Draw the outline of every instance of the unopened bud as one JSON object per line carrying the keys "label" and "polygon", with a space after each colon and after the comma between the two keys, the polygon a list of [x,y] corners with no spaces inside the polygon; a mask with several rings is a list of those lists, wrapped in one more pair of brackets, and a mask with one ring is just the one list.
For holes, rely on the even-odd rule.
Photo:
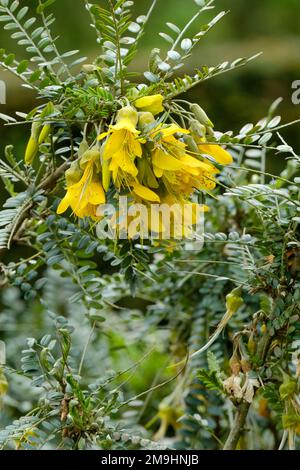
{"label": "unopened bud", "polygon": [[203,109],[197,104],[191,104],[190,107],[191,112],[193,113],[195,117],[199,122],[205,126],[214,127],[213,123],[212,122],[207,115]]}
{"label": "unopened bud", "polygon": [[184,137],[184,141],[186,144],[189,151],[195,154],[199,154],[199,150],[197,145],[194,139],[191,135],[185,135]]}
{"label": "unopened bud", "polygon": [[39,136],[38,143],[41,144],[45,142],[49,135],[51,130],[51,125],[49,124],[45,124],[42,129]]}
{"label": "unopened bud", "polygon": [[138,114],[139,124],[142,126],[146,126],[153,123],[156,120],[151,112],[139,112]]}
{"label": "unopened bud", "polygon": [[201,139],[200,142],[203,142],[205,138],[206,132],[206,127],[202,124],[198,123],[200,122],[195,119],[192,119],[189,124],[189,128],[193,137],[194,137],[197,143],[199,143],[199,139]]}
{"label": "unopened bud", "polygon": [[28,141],[25,153],[25,162],[27,165],[31,165],[34,160],[34,159],[38,152],[39,147],[38,142],[35,138],[31,136]]}
{"label": "unopened bud", "polygon": [[233,289],[226,297],[226,309],[232,313],[235,313],[238,309],[244,302],[242,297],[241,296],[242,289],[240,287]]}

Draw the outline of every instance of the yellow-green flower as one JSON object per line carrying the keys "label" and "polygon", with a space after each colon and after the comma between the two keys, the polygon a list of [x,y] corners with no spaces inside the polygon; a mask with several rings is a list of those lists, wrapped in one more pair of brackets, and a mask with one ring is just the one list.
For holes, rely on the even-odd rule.
{"label": "yellow-green flower", "polygon": [[128,106],[120,110],[117,117],[117,121],[115,125],[111,125],[109,131],[101,134],[98,138],[99,141],[108,136],[102,155],[103,160],[110,160],[109,171],[111,171],[113,179],[117,186],[120,187],[124,183],[129,184],[130,179],[137,177],[138,170],[135,164],[135,159],[142,156],[142,150],[141,143],[137,136],[141,133],[136,128],[138,120],[138,114],[132,107]]}
{"label": "yellow-green flower", "polygon": [[162,95],[160,94],[156,94],[154,95],[142,97],[138,99],[134,102],[134,106],[140,110],[140,111],[153,113],[151,114],[155,115],[158,114],[164,111],[164,108],[162,104],[164,99]]}

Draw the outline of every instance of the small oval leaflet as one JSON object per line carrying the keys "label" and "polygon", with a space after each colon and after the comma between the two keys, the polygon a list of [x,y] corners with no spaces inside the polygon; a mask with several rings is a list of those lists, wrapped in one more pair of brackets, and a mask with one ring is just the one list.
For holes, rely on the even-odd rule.
{"label": "small oval leaflet", "polygon": [[192,42],[191,39],[187,38],[186,38],[182,40],[181,45],[181,49],[183,49],[185,51],[189,50],[192,46]]}

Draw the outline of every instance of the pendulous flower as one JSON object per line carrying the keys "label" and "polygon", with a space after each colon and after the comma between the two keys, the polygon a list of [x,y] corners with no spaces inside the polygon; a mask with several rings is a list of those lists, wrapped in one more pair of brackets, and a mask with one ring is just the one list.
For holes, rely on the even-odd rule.
{"label": "pendulous flower", "polygon": [[124,185],[128,186],[131,180],[135,178],[138,174],[138,170],[135,164],[135,158],[142,158],[142,148],[141,143],[138,137],[140,131],[136,129],[138,121],[138,114],[136,110],[130,106],[126,106],[119,111],[117,116],[116,125],[109,125],[109,131],[99,135],[98,140],[101,140],[108,137],[105,143],[102,156],[104,161],[109,161],[109,171],[111,171],[114,182],[118,188]]}
{"label": "pendulous flower", "polygon": [[97,206],[105,203],[105,194],[103,188],[96,175],[98,160],[98,158],[100,163],[100,153],[95,150],[85,152],[82,157],[79,164],[74,164],[66,173],[67,190],[65,196],[60,203],[57,209],[57,214],[62,214],[70,207],[75,215],[80,218],[87,217],[91,217],[97,220],[96,213]]}

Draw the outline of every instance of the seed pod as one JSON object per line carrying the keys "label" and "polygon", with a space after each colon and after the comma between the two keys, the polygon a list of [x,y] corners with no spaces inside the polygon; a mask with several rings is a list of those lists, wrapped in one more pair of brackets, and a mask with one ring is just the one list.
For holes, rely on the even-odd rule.
{"label": "seed pod", "polygon": [[244,358],[242,358],[240,362],[241,364],[242,371],[245,373],[248,373],[251,369],[251,365],[248,359]]}
{"label": "seed pod", "polygon": [[267,327],[266,323],[263,323],[261,327],[261,333],[264,335],[267,331]]}
{"label": "seed pod", "polygon": [[195,117],[199,122],[205,126],[214,127],[213,123],[212,122],[207,115],[203,109],[197,104],[191,104],[190,107],[191,112],[193,113]]}
{"label": "seed pod", "polygon": [[239,374],[241,370],[241,366],[239,358],[235,350],[232,356],[229,361],[230,368],[232,372],[234,375],[238,375]]}
{"label": "seed pod", "polygon": [[50,133],[51,129],[51,125],[49,124],[45,124],[42,129],[39,136],[38,143],[39,144],[41,144],[45,142]]}

